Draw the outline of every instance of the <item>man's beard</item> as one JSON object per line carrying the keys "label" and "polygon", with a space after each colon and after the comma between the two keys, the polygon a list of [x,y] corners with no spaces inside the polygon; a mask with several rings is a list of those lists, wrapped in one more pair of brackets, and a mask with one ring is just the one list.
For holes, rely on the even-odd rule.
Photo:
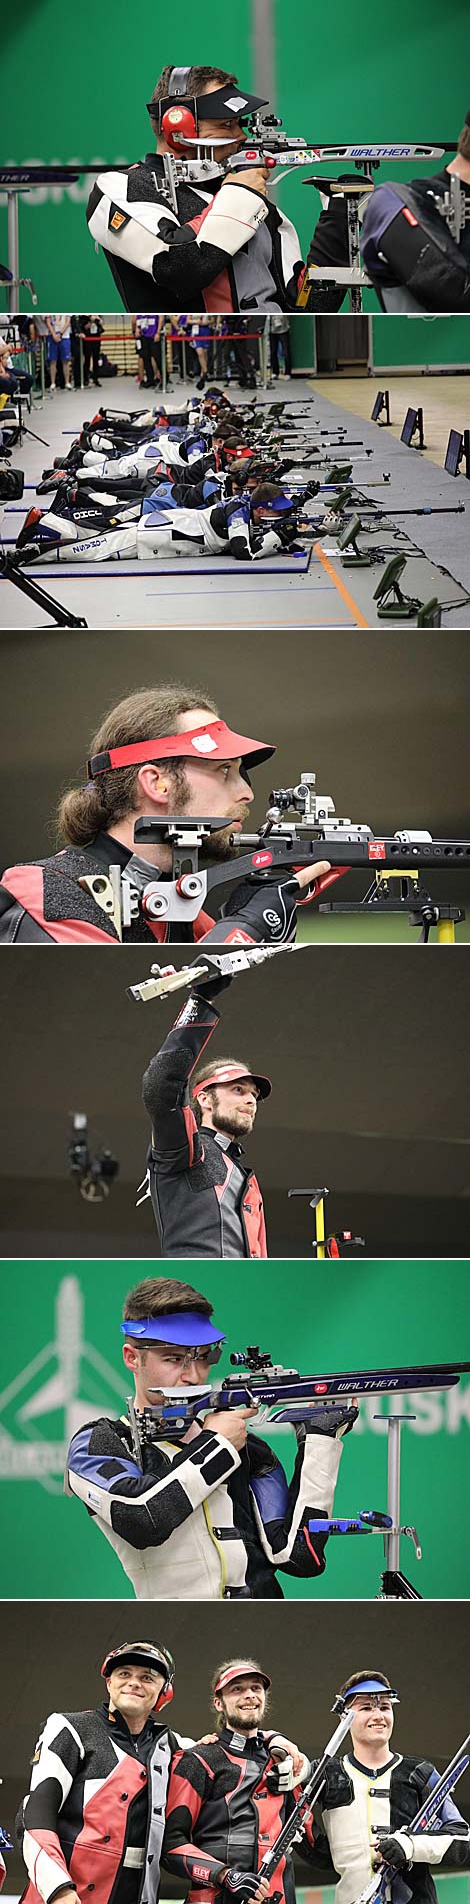
{"label": "man's beard", "polygon": [[[243,850],[239,843],[238,833],[233,831],[235,824],[234,818],[221,825],[221,829],[210,834],[204,844],[204,850],[201,856],[201,863],[202,867],[215,861],[230,861],[240,857]],[[245,815],[242,824],[246,826],[247,815]]]}
{"label": "man's beard", "polygon": [[[239,857],[243,849],[239,846],[237,833],[232,833],[236,822],[242,818],[242,825],[245,826],[248,818],[249,807],[242,817],[239,813],[224,820],[221,815],[221,828],[208,836],[200,855],[201,870],[215,861],[230,860]],[[189,817],[188,810],[191,797],[191,792],[184,766],[178,764],[173,770],[172,778],[173,782],[174,810],[176,816]]]}
{"label": "man's beard", "polygon": [[239,1715],[232,1714],[230,1718],[227,1712],[223,1707],[223,1721],[224,1725],[231,1730],[246,1734],[257,1732],[263,1717],[263,1711],[259,1709],[251,1714]]}
{"label": "man's beard", "polygon": [[[222,1114],[215,1103],[212,1110],[212,1117],[214,1128],[218,1131],[235,1139],[245,1135],[249,1135],[252,1129],[254,1120],[251,1114],[235,1111],[231,1114]],[[238,1121],[243,1118],[243,1122]]]}

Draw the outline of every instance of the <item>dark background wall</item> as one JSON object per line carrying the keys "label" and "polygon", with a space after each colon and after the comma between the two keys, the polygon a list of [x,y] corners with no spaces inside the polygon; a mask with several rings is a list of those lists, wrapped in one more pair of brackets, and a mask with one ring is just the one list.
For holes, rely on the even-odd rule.
{"label": "dark background wall", "polygon": [[254,773],[254,816],[261,821],[272,786],[295,784],[304,769],[316,770],[318,791],[332,795],[338,812],[380,830],[425,826],[437,835],[470,832],[467,745],[470,717],[470,643],[467,630],[446,631],[445,641],[423,629],[416,638],[397,628],[392,631],[338,631],[260,632],[255,640],[241,631],[207,631],[201,645],[190,630],[160,631],[154,641],[148,630],[102,632],[45,630],[40,634],[2,633],[0,648],[4,704],[9,710],[0,757],[0,866],[40,856],[55,849],[54,810],[60,792],[69,784],[82,785],[91,736],[107,709],[136,688],[176,678],[214,695],[226,719],[238,730],[277,743],[275,758]]}
{"label": "dark background wall", "polygon": [[[177,1663],[176,1696],[168,1711],[174,1729],[196,1737],[212,1728],[207,1690],[212,1672],[223,1659],[250,1651],[274,1678],[270,1714],[272,1721],[311,1754],[318,1754],[334,1727],[330,1706],[340,1683],[349,1673],[369,1665],[383,1670],[402,1695],[393,1737],[399,1750],[431,1758],[441,1771],[466,1734],[468,1725],[468,1704],[463,1663],[468,1653],[468,1604],[453,1605],[451,1620],[445,1605],[355,1605],[353,1620],[347,1610],[328,1603],[316,1608],[303,1603],[287,1608],[271,1606],[166,1606],[156,1621],[153,1609],[98,1605],[7,1605],[3,1607],[1,1644],[2,1710],[0,1729],[0,1762],[3,1770],[2,1823],[11,1827],[16,1809],[29,1780],[29,1763],[41,1723],[48,1712],[97,1705],[101,1699],[100,1665],[108,1649],[129,1638],[160,1638],[172,1649]],[[8,1858],[8,1889],[21,1889],[24,1873],[20,1858]],[[467,1772],[457,1789],[457,1801],[467,1816],[470,1803],[470,1779]],[[315,1872],[297,1861],[299,1881],[312,1884]],[[177,1889],[165,1878],[164,1895]]]}
{"label": "dark background wall", "polygon": [[[468,1145],[470,1137],[468,1086],[468,961],[460,949],[306,947],[283,955],[237,980],[227,998],[212,1050],[230,1048],[273,1076],[273,1095],[261,1109],[248,1149],[266,1198],[270,1252],[273,1256],[306,1255],[311,1241],[311,1214],[303,1199],[287,1200],[288,1187],[324,1184],[330,1187],[331,1228],[349,1227],[366,1237],[368,1255],[466,1255],[468,1247]],[[90,1254],[156,1254],[156,1233],[149,1203],[135,1214],[135,1188],[144,1172],[148,1130],[141,1102],[141,1078],[152,1051],[163,1041],[176,1014],[173,1001],[137,1007],[125,995],[126,985],[149,975],[151,959],[145,950],[77,948],[20,947],[1,961],[4,1087],[8,1109],[1,1154],[3,1245],[6,1255],[83,1255]],[[121,1177],[97,1219],[67,1177],[68,1112],[75,1108],[88,1111],[95,1141],[108,1144],[121,1161]],[[181,948],[175,948],[174,964],[185,963]]]}

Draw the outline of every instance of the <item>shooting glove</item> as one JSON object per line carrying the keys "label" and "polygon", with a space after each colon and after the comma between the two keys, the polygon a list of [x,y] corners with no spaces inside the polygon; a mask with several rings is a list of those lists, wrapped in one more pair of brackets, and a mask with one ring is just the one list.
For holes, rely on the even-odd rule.
{"label": "shooting glove", "polygon": [[268,1741],[270,1754],[276,1761],[275,1768],[268,1773],[265,1780],[269,1790],[275,1794],[290,1791],[305,1783],[310,1774],[310,1760],[303,1753],[301,1769],[294,1774],[294,1764],[290,1744],[281,1734],[273,1734]]}
{"label": "shooting glove", "polygon": [[304,1424],[297,1425],[295,1430],[299,1444],[303,1439],[305,1433],[321,1434],[333,1438],[343,1438],[354,1427],[359,1411],[357,1405],[340,1404],[336,1406],[322,1408],[312,1407],[311,1416]]}
{"label": "shooting glove", "polygon": [[194,996],[210,1001],[220,992],[227,988],[232,982],[231,975],[221,975],[215,962],[211,961],[204,952],[202,960],[196,962],[210,965],[210,972],[207,978],[197,982],[192,989]]}
{"label": "shooting glove", "polygon": [[413,1840],[406,1832],[399,1831],[392,1835],[379,1838],[376,1848],[380,1853],[385,1862],[395,1870],[400,1870],[410,1866],[413,1860]]}
{"label": "shooting glove", "polygon": [[296,907],[303,895],[295,878],[280,879],[278,883],[264,880],[258,884],[251,878],[235,888],[221,909],[221,921],[210,936],[224,943],[235,942],[229,926],[230,918],[236,919],[233,932],[238,928],[254,944],[266,943],[276,945],[294,939],[296,931]]}
{"label": "shooting glove", "polygon": [[254,1873],[242,1871],[233,1867],[228,1868],[222,1881],[230,1896],[236,1899],[238,1904],[249,1904],[249,1900],[254,1898],[259,1887],[259,1876]]}

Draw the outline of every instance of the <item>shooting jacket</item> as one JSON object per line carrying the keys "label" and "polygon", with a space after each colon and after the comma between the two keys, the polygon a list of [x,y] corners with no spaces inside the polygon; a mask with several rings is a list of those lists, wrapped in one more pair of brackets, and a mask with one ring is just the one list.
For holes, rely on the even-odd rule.
{"label": "shooting jacket", "polygon": [[[326,1792],[323,1796],[321,1814],[324,1839],[316,1842],[317,1855],[328,1850],[339,1877],[337,1904],[353,1904],[374,1874],[372,1865],[373,1825],[378,1825],[387,1833],[401,1829],[408,1831],[413,1818],[439,1776],[431,1763],[393,1753],[387,1765],[374,1774],[360,1764],[351,1753],[342,1760],[333,1760],[329,1769]],[[470,1845],[458,1840],[452,1841],[452,1825],[463,1821],[451,1797],[443,1802],[441,1814],[442,1825],[449,1825],[449,1832],[436,1830],[425,1836],[415,1835],[414,1846],[416,1862],[399,1877],[409,1887],[414,1904],[437,1904],[437,1896],[429,1866],[440,1865],[444,1857],[454,1866],[470,1864]]]}
{"label": "shooting jacket", "polygon": [[164,1258],[267,1257],[263,1201],[255,1174],[244,1165],[242,1146],[207,1128],[199,1130],[190,1103],[190,1079],[220,1018],[214,1005],[192,992],[183,1006],[165,1042],[148,1067],[143,1080],[143,1099],[152,1124],[152,1140],[147,1158],[146,1195],[150,1195]]}
{"label": "shooting jacket", "polygon": [[102,246],[124,307],[131,311],[178,311],[186,306],[192,311],[277,313],[295,308],[298,279],[302,263],[298,237],[293,225],[263,194],[228,177],[207,182],[204,190],[194,184],[180,183],[176,188],[178,211],[171,209],[163,193],[164,168],[162,157],[150,152],[142,162],[98,175],[86,209],[91,236]]}
{"label": "shooting jacket", "polygon": [[245,1598],[282,1599],[277,1569],[300,1578],[314,1578],[325,1570],[325,1536],[308,1534],[309,1519],[331,1514],[343,1442],[309,1431],[297,1454],[291,1482],[267,1443],[251,1433],[242,1452],[212,1428],[193,1429],[190,1438],[176,1443],[164,1438],[143,1446],[140,1466],[136,1462],[128,1419],[111,1421],[102,1418],[83,1427],[72,1439],[67,1459],[66,1491],[80,1497],[115,1551],[140,1600]]}
{"label": "shooting jacket", "polygon": [[[274,1844],[301,1795],[301,1786],[286,1794],[271,1791],[266,1779],[275,1769],[269,1750],[269,1736],[259,1732],[249,1739],[225,1726],[218,1741],[176,1754],[169,1785],[162,1863],[183,1884],[191,1881],[186,1904],[199,1904],[222,1897],[221,1872],[229,1866],[257,1872],[266,1851]],[[275,1873],[272,1881],[284,1904],[296,1904],[292,1856]],[[306,1825],[302,1849],[307,1852],[312,1840],[311,1824]]]}
{"label": "shooting jacket", "polygon": [[174,430],[164,431],[160,426],[142,442],[137,440],[132,449],[127,448],[123,451],[118,443],[109,445],[108,451],[99,447],[85,451],[82,464],[76,473],[77,483],[92,482],[94,476],[112,483],[114,478],[139,479],[146,476],[160,463],[167,469],[184,472],[210,453],[210,445],[204,435],[191,434],[183,438]]}
{"label": "shooting jacket", "polygon": [[[7,868],[0,883],[0,943],[48,941],[62,943],[118,943],[118,936],[113,923],[87,889],[80,886],[81,876],[107,873],[111,864],[118,864],[124,870],[132,854],[108,834],[100,833],[89,847],[70,846],[48,858]],[[140,914],[124,932],[125,943],[140,942],[150,944],[186,941],[193,942],[206,936],[215,922],[201,910],[195,922],[167,924],[163,921],[150,922]]]}
{"label": "shooting jacket", "polygon": [[182,1745],[179,1737],[151,1716],[137,1739],[132,1736],[121,1713],[110,1714],[106,1701],[100,1709],[74,1713],[53,1712],[45,1722],[35,1749],[30,1790],[19,1813],[18,1832],[29,1881],[23,1894],[23,1904],[51,1904],[66,1884],[71,1883],[84,1901],[93,1892],[93,1904],[156,1904],[159,1890],[159,1870],[168,1779],[173,1753]]}

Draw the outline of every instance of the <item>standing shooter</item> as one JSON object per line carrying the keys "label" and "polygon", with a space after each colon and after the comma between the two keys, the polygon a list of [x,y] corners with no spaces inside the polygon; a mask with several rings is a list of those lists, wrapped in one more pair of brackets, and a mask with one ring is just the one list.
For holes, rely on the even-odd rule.
{"label": "standing shooter", "polygon": [[[341,1759],[331,1760],[321,1801],[323,1845],[317,1843],[317,1856],[327,1851],[339,1877],[337,1904],[356,1904],[381,1859],[404,1876],[414,1904],[437,1904],[437,1896],[430,1869],[444,1860],[453,1866],[470,1865],[470,1846],[465,1823],[450,1796],[443,1801],[439,1826],[414,1838],[409,1827],[421,1803],[437,1782],[438,1774],[432,1762],[393,1751],[391,1741],[394,1725],[394,1710],[400,1698],[384,1674],[367,1670],[355,1673],[341,1685],[338,1701],[349,1701],[354,1710],[351,1725],[351,1750]],[[463,1831],[466,1841],[458,1838]]]}
{"label": "standing shooter", "polygon": [[[189,1878],[188,1904],[214,1904],[223,1897],[237,1899],[239,1904],[264,1904],[271,1887],[258,1873],[264,1853],[274,1844],[295,1805],[310,1771],[310,1760],[300,1752],[288,1757],[288,1741],[262,1728],[271,1680],[254,1660],[240,1658],[226,1662],[214,1675],[212,1693],[219,1736],[217,1742],[184,1751],[176,1757],[169,1787],[163,1859],[166,1869],[186,1884]],[[289,1857],[278,1866],[274,1879],[281,1904],[295,1904],[293,1860]],[[305,1825],[305,1850],[312,1844],[311,1824]]]}
{"label": "standing shooter", "polygon": [[136,1390],[127,1415],[113,1421],[103,1418],[83,1426],[73,1438],[68,1455],[66,1489],[81,1499],[118,1556],[138,1599],[281,1599],[278,1570],[306,1581],[324,1572],[326,1535],[309,1536],[309,1518],[330,1515],[342,1451],[341,1439],[358,1417],[356,1406],[315,1407],[310,1422],[295,1429],[298,1448],[291,1482],[268,1444],[248,1430],[257,1409],[244,1407],[196,1410],[202,1391],[210,1395],[212,1369],[221,1357],[225,1337],[212,1320],[212,1304],[191,1286],[169,1278],[147,1279],[130,1292],[124,1305],[123,1358]]}
{"label": "standing shooter", "polygon": [[[296,229],[267,199],[268,168],[262,165],[222,175],[223,163],[244,145],[243,121],[268,102],[241,89],[234,74],[209,66],[178,67],[166,65],[156,83],[148,108],[157,149],[136,164],[99,175],[88,202],[87,218],[91,236],[103,248],[124,306],[131,311],[246,311],[272,313],[295,307],[301,256]],[[206,163],[203,181],[179,181],[174,188],[174,204],[165,177],[165,157],[195,158],[197,137],[202,142]]]}
{"label": "standing shooter", "polygon": [[173,1696],[174,1661],[165,1647],[141,1640],[117,1646],[103,1661],[102,1672],[108,1696],[98,1709],[50,1713],[41,1731],[34,1755],[30,1790],[19,1815],[19,1837],[29,1879],[22,1904],[71,1904],[81,1904],[89,1891],[95,1889],[102,1904],[139,1904],[148,1898],[157,1904],[166,1794],[172,1757],[183,1742],[157,1715]]}

